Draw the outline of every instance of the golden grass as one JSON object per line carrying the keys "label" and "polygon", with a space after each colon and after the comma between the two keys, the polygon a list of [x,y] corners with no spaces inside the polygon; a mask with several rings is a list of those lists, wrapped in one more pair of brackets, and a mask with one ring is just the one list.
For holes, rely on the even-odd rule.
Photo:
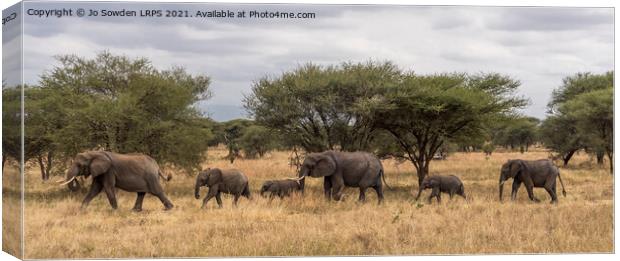
{"label": "golden grass", "polygon": [[[394,189],[385,191],[385,204],[377,206],[375,190],[368,190],[366,204],[357,204],[358,189],[347,188],[344,202],[326,202],[322,195],[322,179],[308,179],[306,195],[271,201],[260,197],[257,192],[264,180],[295,176],[295,172],[287,164],[288,152],[276,152],[257,160],[238,160],[232,165],[221,159],[225,152],[220,149],[211,149],[205,166],[241,169],[250,179],[253,200],[241,199],[237,208],[233,208],[231,196],[223,196],[224,208],[218,209],[213,199],[205,210],[199,209],[201,201],[193,198],[193,178],[180,173],[164,185],[167,194],[176,207],[171,211],[163,211],[163,205],[153,196],[147,194],[141,214],[131,212],[136,194],[118,191],[119,209],[113,212],[102,192],[84,212],[78,209],[86,191],[72,193],[52,182],[42,183],[34,167],[26,175],[25,227],[25,258],[179,257],[212,256],[401,255],[433,254],[613,252],[613,179],[606,169],[595,166],[583,167],[588,160],[587,155],[577,155],[571,167],[560,169],[568,194],[566,198],[560,196],[558,205],[548,205],[549,197],[543,189],[535,189],[536,194],[544,203],[528,202],[525,189],[521,188],[517,202],[498,202],[497,185],[500,165],[509,158],[537,159],[547,157],[547,152],[511,153],[496,153],[488,160],[480,153],[457,153],[446,160],[431,162],[431,173],[459,175],[471,200],[467,202],[460,198],[449,201],[445,195],[442,205],[417,203],[412,200],[417,188],[414,171],[410,163],[398,164],[392,160],[384,161],[387,181]],[[509,197],[510,184],[505,189]]]}

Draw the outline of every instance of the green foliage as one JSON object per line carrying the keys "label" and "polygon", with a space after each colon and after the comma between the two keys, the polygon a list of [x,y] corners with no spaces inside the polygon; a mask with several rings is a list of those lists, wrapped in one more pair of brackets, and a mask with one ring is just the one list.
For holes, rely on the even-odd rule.
{"label": "green foliage", "polygon": [[3,166],[8,156],[19,161],[21,158],[21,93],[22,91],[20,86],[14,87],[10,87],[3,84],[2,91],[2,148]]}
{"label": "green foliage", "polygon": [[492,140],[494,144],[506,147],[507,148],[514,149],[518,148],[522,152],[527,151],[529,147],[538,141],[538,135],[540,121],[537,119],[532,117],[512,116],[513,117],[508,117],[500,121],[493,123],[492,131],[493,135]]}
{"label": "green foliage", "polygon": [[257,125],[253,125],[248,127],[243,131],[243,135],[239,139],[239,144],[242,149],[245,153],[246,158],[257,158],[262,157],[268,152],[276,148],[277,146],[277,135],[271,130],[265,127]]}
{"label": "green foliage", "polygon": [[576,152],[584,147],[585,142],[584,138],[579,135],[576,126],[575,119],[568,117],[565,115],[549,115],[542,123],[540,129],[540,135],[542,143],[548,148],[557,153],[561,157],[564,162],[565,167]]}
{"label": "green foliage", "polygon": [[288,144],[292,146],[300,146],[309,152],[316,152],[331,149],[339,149],[347,151],[368,150],[375,130],[372,119],[368,117],[369,113],[368,109],[374,103],[379,101],[378,97],[384,88],[397,84],[401,76],[399,70],[390,62],[381,63],[368,62],[355,64],[351,63],[344,63],[338,66],[321,66],[308,64],[274,78],[268,77],[263,78],[254,83],[251,94],[244,98],[245,107],[260,125],[280,131]]}
{"label": "green foliage", "polygon": [[399,146],[394,155],[403,156],[413,163],[417,170],[420,184],[428,172],[428,168],[433,156],[445,142],[464,140],[484,136],[486,123],[497,115],[502,114],[512,113],[514,109],[525,104],[525,100],[509,95],[515,91],[518,82],[513,80],[506,81],[507,77],[499,77],[495,74],[470,76],[458,74],[417,75],[409,74],[403,78],[402,83],[392,88],[388,88],[383,101],[379,103],[372,109],[374,122],[377,126],[389,132]]}
{"label": "green foliage", "polygon": [[561,86],[553,91],[551,100],[548,105],[549,111],[552,114],[556,114],[559,106],[581,94],[613,87],[613,71],[610,71],[603,74],[594,74],[589,72],[583,73],[577,73],[577,75],[565,77]]}
{"label": "green foliage", "polygon": [[240,157],[240,153],[241,147],[239,143],[245,129],[252,125],[252,121],[244,119],[237,119],[222,123],[221,124],[221,132],[218,134],[222,135],[221,139],[226,146],[229,151],[229,153],[226,157],[233,163],[236,158]]}
{"label": "green foliage", "polygon": [[548,106],[550,115],[543,123],[541,129],[544,144],[560,155],[566,165],[575,152],[581,149],[602,155],[607,154],[610,162],[610,170],[612,170],[613,140],[613,71],[598,75],[590,73],[579,73],[573,76],[567,77],[563,80],[563,85],[554,90],[552,100]]}
{"label": "green foliage", "polygon": [[561,110],[566,112],[567,117],[575,120],[575,124],[577,131],[584,140],[587,145],[595,150],[604,151],[608,156],[610,163],[610,171],[612,171],[613,151],[613,88],[607,88],[578,95],[563,104]]}
{"label": "green foliage", "polygon": [[199,167],[212,135],[194,104],[211,96],[208,88],[210,81],[209,77],[189,75],[183,68],[173,68],[169,70],[158,70],[146,59],[131,59],[125,56],[115,56],[107,52],[101,52],[93,60],[70,55],[57,57],[60,64],[49,72],[42,75],[40,86],[35,87],[29,92],[36,101],[27,110],[28,114],[38,115],[30,124],[41,136],[52,140],[54,149],[64,157],[71,157],[80,151],[97,148],[123,153],[141,152],[150,155],[163,164],[170,163],[183,168],[189,172]]}
{"label": "green foliage", "polygon": [[488,156],[492,155],[495,149],[495,145],[493,143],[489,142],[485,143],[484,143],[482,147],[482,151]]}

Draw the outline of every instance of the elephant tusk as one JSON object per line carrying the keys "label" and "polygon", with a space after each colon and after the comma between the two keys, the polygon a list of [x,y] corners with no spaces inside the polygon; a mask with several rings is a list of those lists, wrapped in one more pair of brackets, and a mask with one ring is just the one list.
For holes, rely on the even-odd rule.
{"label": "elephant tusk", "polygon": [[288,180],[292,180],[299,181],[305,178],[305,176],[301,176],[303,177],[295,178],[287,178]]}
{"label": "elephant tusk", "polygon": [[499,185],[501,186],[504,185],[505,181],[504,179],[503,181],[501,181]]}
{"label": "elephant tusk", "polygon": [[75,178],[75,176],[73,177],[69,180],[63,183],[59,184],[61,186],[67,185],[68,184],[74,180]]}

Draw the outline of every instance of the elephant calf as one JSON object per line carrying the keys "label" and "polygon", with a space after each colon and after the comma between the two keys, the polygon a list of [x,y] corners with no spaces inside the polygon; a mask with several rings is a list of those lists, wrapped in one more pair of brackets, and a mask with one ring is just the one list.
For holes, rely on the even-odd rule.
{"label": "elephant calf", "polygon": [[448,193],[451,200],[455,194],[459,195],[467,200],[463,184],[459,178],[453,175],[446,176],[438,175],[428,177],[424,178],[419,190],[416,200],[418,200],[421,194],[424,189],[432,189],[431,195],[428,198],[428,202],[430,205],[432,197],[436,197],[438,204],[441,200],[440,192]]}
{"label": "elephant calf", "polygon": [[264,197],[266,192],[270,192],[270,199],[277,194],[281,199],[285,196],[289,196],[292,191],[301,191],[301,186],[300,179],[286,179],[284,180],[269,180],[264,182],[261,188],[260,194]]}
{"label": "elephant calf", "polygon": [[195,198],[199,200],[200,196],[199,191],[202,186],[206,186],[209,187],[209,191],[203,201],[202,208],[204,208],[209,200],[215,196],[217,203],[220,208],[222,207],[221,193],[233,194],[234,198],[233,202],[236,207],[240,195],[249,199],[250,195],[248,179],[244,174],[239,171],[234,169],[226,170],[222,170],[218,168],[208,169],[199,173],[196,180],[195,187]]}

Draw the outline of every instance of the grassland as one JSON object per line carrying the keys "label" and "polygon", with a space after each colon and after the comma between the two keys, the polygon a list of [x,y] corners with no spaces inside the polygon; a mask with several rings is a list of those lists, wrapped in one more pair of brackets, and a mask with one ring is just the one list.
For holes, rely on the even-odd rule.
{"label": "grassland", "polygon": [[[218,209],[213,200],[206,209],[199,209],[201,201],[193,198],[193,177],[177,173],[170,182],[164,183],[165,190],[176,207],[171,211],[163,211],[163,206],[155,197],[147,195],[142,213],[131,212],[136,194],[118,191],[119,209],[113,212],[103,194],[99,195],[84,212],[78,208],[86,190],[74,194],[52,182],[42,182],[33,166],[26,175],[25,225],[25,258],[173,257],[216,256],[396,255],[500,253],[552,253],[613,252],[613,178],[606,169],[591,163],[587,155],[578,154],[569,167],[560,169],[568,194],[565,198],[560,196],[558,205],[548,205],[549,197],[543,189],[535,189],[536,194],[545,203],[530,203],[523,188],[516,202],[499,203],[497,185],[500,165],[510,158],[538,159],[548,157],[545,151],[525,153],[495,153],[487,160],[482,153],[456,153],[444,161],[432,162],[431,169],[432,174],[454,174],[460,176],[471,199],[467,202],[460,198],[429,205],[412,201],[417,188],[414,170],[409,162],[399,164],[391,160],[384,161],[387,181],[394,189],[386,191],[385,204],[377,206],[375,193],[370,189],[365,204],[356,203],[358,189],[347,188],[344,202],[326,202],[322,195],[322,179],[308,179],[306,196],[295,195],[287,199],[270,201],[259,196],[257,191],[264,180],[295,176],[294,170],[288,166],[288,152],[276,152],[257,160],[238,160],[232,165],[222,159],[224,150],[210,150],[204,166],[240,169],[250,178],[253,200],[242,198],[238,207],[233,208],[230,196],[224,196],[224,208]],[[17,173],[4,173],[6,177]],[[509,191],[510,181],[505,190]]]}

